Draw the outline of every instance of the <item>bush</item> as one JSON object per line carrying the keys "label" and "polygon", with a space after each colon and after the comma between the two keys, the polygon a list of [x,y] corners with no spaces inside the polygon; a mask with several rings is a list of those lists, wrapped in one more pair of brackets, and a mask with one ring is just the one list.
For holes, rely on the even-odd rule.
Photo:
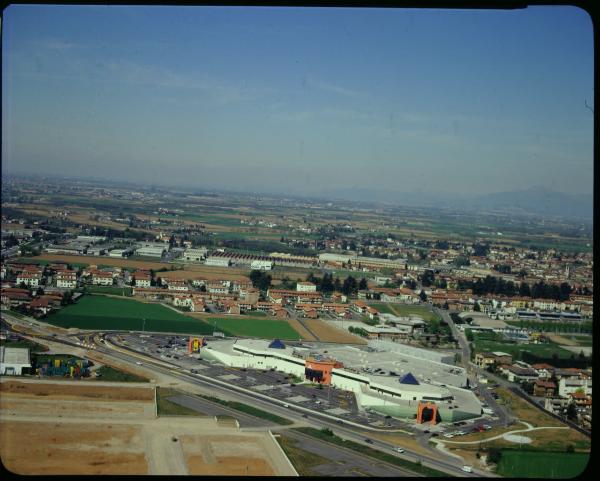
{"label": "bush", "polygon": [[498,464],[500,462],[501,456],[502,454],[500,449],[496,448],[490,448],[488,451],[488,455],[487,460],[492,463]]}

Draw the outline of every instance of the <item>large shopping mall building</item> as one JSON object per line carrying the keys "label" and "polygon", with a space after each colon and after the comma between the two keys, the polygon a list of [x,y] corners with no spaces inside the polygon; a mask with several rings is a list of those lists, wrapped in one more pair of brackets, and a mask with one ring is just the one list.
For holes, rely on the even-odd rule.
{"label": "large shopping mall building", "polygon": [[307,380],[354,392],[360,409],[366,408],[391,416],[411,419],[418,416],[419,421],[428,420],[419,415],[425,406],[439,422],[450,422],[478,417],[482,414],[481,404],[473,392],[467,388],[467,375],[463,368],[450,364],[453,357],[436,352],[387,341],[374,340],[363,346],[334,345],[317,342],[287,345],[278,340],[226,339],[211,341],[199,351],[203,359],[211,359],[232,367],[254,369],[273,369],[300,377]]}

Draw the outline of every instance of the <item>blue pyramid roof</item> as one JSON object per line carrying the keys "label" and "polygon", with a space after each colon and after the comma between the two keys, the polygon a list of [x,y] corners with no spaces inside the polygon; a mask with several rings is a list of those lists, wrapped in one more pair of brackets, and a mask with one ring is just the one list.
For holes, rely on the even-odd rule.
{"label": "blue pyramid roof", "polygon": [[412,374],[412,373],[409,372],[401,378],[399,382],[403,384],[419,385],[420,384]]}
{"label": "blue pyramid roof", "polygon": [[284,343],[280,340],[278,339],[274,339],[268,346],[269,348],[284,349],[285,347]]}

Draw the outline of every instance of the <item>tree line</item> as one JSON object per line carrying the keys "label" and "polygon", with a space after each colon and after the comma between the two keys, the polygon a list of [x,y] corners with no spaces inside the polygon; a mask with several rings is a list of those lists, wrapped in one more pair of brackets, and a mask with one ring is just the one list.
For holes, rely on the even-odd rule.
{"label": "tree line", "polygon": [[555,284],[548,284],[541,280],[531,286],[527,282],[522,282],[518,285],[511,281],[506,281],[502,278],[488,275],[483,279],[477,279],[476,281],[459,279],[457,283],[458,290],[464,290],[471,289],[474,295],[479,295],[492,294],[510,296],[508,297],[517,296],[535,298],[551,299],[559,301],[564,301],[569,299],[573,289],[568,283],[564,282],[559,285]]}

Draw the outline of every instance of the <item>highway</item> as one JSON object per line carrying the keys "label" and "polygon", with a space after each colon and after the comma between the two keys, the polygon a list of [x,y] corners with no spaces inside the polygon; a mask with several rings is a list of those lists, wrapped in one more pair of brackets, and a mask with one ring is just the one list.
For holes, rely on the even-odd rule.
{"label": "highway", "polygon": [[[463,472],[461,461],[432,448],[432,458],[426,457],[407,449],[401,454],[395,452],[396,445],[388,442],[373,439],[371,444],[364,441],[369,435],[368,431],[335,422],[332,417],[299,407],[285,408],[281,402],[242,388],[200,375],[180,371],[179,367],[137,352],[132,352],[121,346],[109,347],[98,339],[101,331],[81,331],[70,334],[55,334],[46,330],[50,325],[31,319],[19,319],[4,311],[3,316],[10,324],[17,323],[38,331],[37,338],[81,348],[72,337],[86,335],[92,337],[96,343],[94,350],[110,358],[135,366],[136,362],[144,361],[145,367],[152,366],[152,370],[171,377],[197,386],[218,397],[242,402],[291,420],[299,424],[306,425],[319,429],[328,427],[338,436],[382,451],[410,461],[419,461],[425,466],[440,470],[452,475],[470,477],[493,476],[489,473],[474,469],[472,473]],[[307,418],[302,416],[307,410],[311,415]],[[358,452],[353,452],[353,456],[359,456]],[[407,475],[415,474],[407,471]]]}

